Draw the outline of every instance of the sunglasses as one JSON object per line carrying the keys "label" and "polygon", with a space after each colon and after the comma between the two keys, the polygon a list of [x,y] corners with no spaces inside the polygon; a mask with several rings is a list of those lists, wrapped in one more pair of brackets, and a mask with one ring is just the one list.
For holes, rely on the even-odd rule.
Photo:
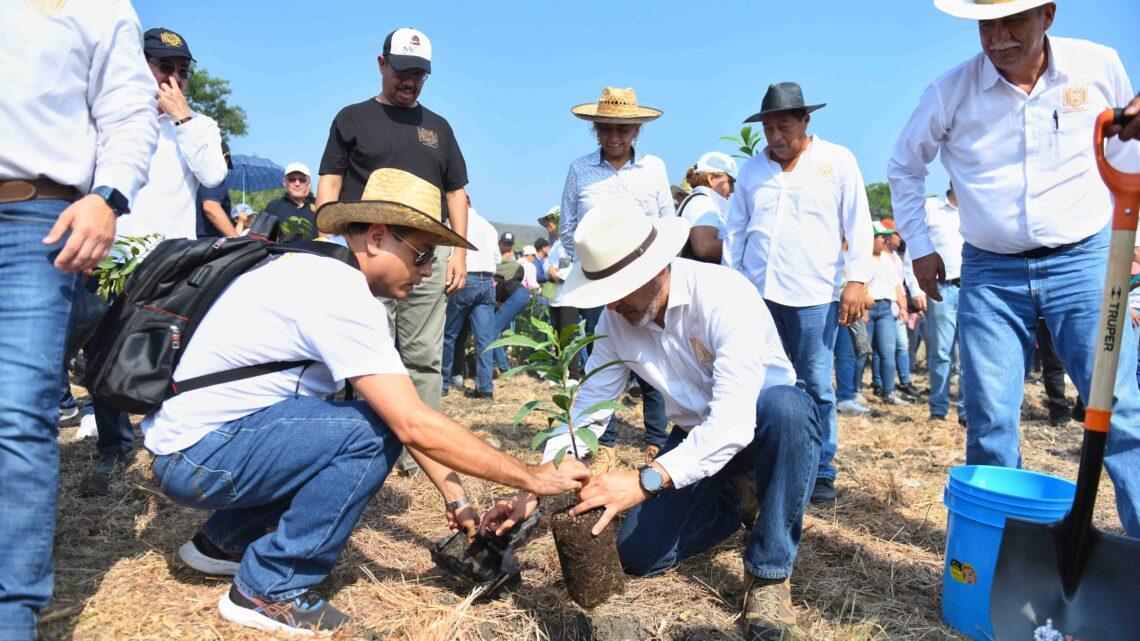
{"label": "sunglasses", "polygon": [[399,81],[411,80],[417,84],[425,82],[430,74],[425,71],[418,71],[414,72],[392,69],[392,72]]}
{"label": "sunglasses", "polygon": [[166,60],[152,58],[147,61],[165,75],[178,75],[185,79],[192,77],[194,73],[188,66],[180,67]]}
{"label": "sunglasses", "polygon": [[392,235],[412,249],[415,255],[414,264],[416,267],[420,267],[430,262],[434,255],[434,248],[430,248],[427,250],[421,251],[393,231]]}
{"label": "sunglasses", "polygon": [[293,182],[300,183],[307,183],[311,180],[309,177],[301,175],[302,176],[287,176],[285,179],[286,182],[293,183]]}

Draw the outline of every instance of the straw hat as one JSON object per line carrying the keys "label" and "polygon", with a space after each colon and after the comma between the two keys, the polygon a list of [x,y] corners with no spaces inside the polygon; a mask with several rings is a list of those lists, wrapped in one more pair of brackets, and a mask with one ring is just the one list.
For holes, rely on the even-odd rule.
{"label": "straw hat", "polygon": [[631,293],[652,279],[677,256],[689,237],[689,223],[679,216],[654,220],[644,215],[631,203],[607,203],[590,210],[580,221],[574,235],[575,248],[579,261],[564,282],[563,305],[581,308],[593,308],[613,302]]}
{"label": "straw hat", "polygon": [[639,106],[634,89],[630,88],[620,89],[607,86],[603,90],[597,103],[587,103],[572,107],[571,111],[576,117],[594,122],[617,124],[639,124],[649,122],[661,116],[663,112],[657,109]]}
{"label": "straw hat", "polygon": [[935,7],[947,14],[957,17],[975,20],[991,20],[1016,14],[1048,3],[1053,0],[934,0]]}
{"label": "straw hat", "polygon": [[399,225],[426,231],[439,237],[441,245],[458,246],[473,250],[477,249],[442,223],[440,190],[430,183],[408,172],[392,168],[384,168],[375,171],[370,175],[360,200],[343,200],[326,203],[317,210],[317,227],[324,234],[343,234],[350,223],[359,222]]}

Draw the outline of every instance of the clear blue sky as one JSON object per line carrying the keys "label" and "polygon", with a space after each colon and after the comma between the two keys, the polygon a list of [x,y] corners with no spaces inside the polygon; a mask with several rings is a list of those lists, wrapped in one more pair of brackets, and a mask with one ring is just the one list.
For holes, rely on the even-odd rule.
{"label": "clear blue sky", "polygon": [[[665,116],[643,128],[638,149],[662,157],[675,183],[705,150],[732,151],[718,136],[738,133],[743,119],[757,110],[768,84],[790,79],[802,84],[807,101],[829,103],[813,115],[811,131],[854,151],[867,182],[885,181],[886,164],[898,133],[924,88],[933,78],[979,51],[976,23],[943,15],[928,0],[757,2],[380,2],[373,0],[276,1],[134,0],[144,29],[163,25],[184,35],[201,67],[231,82],[233,101],[248,112],[249,134],[232,142],[235,153],[257,154],[283,164],[297,160],[317,170],[332,118],[342,106],[369,98],[380,91],[376,57],[389,30],[410,25],[425,32],[433,43],[433,70],[420,102],[450,120],[467,160],[472,202],[491,221],[529,223],[559,201],[570,161],[596,147],[586,123],[568,113],[572,105],[595,101],[604,85],[636,88],[640,103],[664,110]],[[1090,39],[1117,48],[1136,88],[1140,89],[1140,7],[1136,0],[1060,1],[1053,35]],[[944,170],[935,162],[927,192],[942,194],[947,183]]]}

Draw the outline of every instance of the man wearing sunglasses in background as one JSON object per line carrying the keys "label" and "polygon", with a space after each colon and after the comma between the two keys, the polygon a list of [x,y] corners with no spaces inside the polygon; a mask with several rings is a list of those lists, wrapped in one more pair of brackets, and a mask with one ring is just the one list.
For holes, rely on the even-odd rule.
{"label": "man wearing sunglasses in background", "polygon": [[281,198],[270,202],[265,208],[263,212],[273,215],[283,222],[295,217],[306,220],[312,225],[311,229],[298,229],[294,226],[293,231],[299,232],[306,239],[314,238],[317,234],[315,211],[315,204],[316,200],[312,193],[311,184],[311,174],[307,165],[299,162],[293,162],[286,166],[283,182],[286,192]]}
{"label": "man wearing sunglasses in background", "polygon": [[[219,126],[211,117],[191,111],[183,92],[192,73],[190,66],[194,60],[184,38],[167,28],[152,28],[144,33],[143,52],[157,85],[157,117],[159,125],[158,141],[150,161],[147,182],[131,206],[131,214],[118,220],[117,235],[139,237],[158,233],[168,239],[197,237],[197,194],[200,186],[211,188],[223,183],[228,172]],[[101,496],[109,493],[111,475],[125,467],[134,446],[134,434],[127,414],[94,401],[93,405],[98,434],[99,461],[78,486],[80,493],[87,496]]]}
{"label": "man wearing sunglasses in background", "polygon": [[[423,179],[440,190],[444,223],[460,236],[467,236],[467,171],[464,159],[449,123],[417,101],[431,70],[432,44],[421,31],[402,27],[387,35],[378,60],[381,78],[381,94],[342,109],[334,119],[320,166],[317,207],[335,200],[359,200],[369,176],[380,168],[399,168]],[[440,407],[446,296],[464,287],[466,278],[466,249],[442,246],[437,248],[432,273],[404,299],[385,301],[399,352],[422,401],[437,411]],[[400,470],[413,474],[419,471],[414,461],[405,454],[397,465]],[[494,248],[478,247],[487,252]]]}

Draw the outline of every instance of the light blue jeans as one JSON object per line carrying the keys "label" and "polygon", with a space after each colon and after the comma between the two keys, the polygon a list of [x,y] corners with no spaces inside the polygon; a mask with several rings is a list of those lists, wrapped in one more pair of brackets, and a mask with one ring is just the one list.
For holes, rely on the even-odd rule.
{"label": "light blue jeans", "polygon": [[881,299],[875,301],[869,313],[867,323],[868,337],[873,347],[872,366],[872,378],[873,386],[879,389],[880,396],[887,397],[895,391],[896,362],[895,358],[897,343],[897,322],[892,313],[892,300]]}
{"label": "light blue jeans", "polygon": [[51,597],[53,581],[52,548],[57,506],[59,461],[58,428],[60,381],[72,303],[81,275],[60,273],[52,264],[67,238],[51,246],[41,243],[68,202],[43,200],[0,204],[0,551],[0,639],[19,641],[36,639],[36,617]]}
{"label": "light blue jeans", "polygon": [[898,378],[899,383],[903,385],[907,385],[911,384],[910,375],[909,340],[909,334],[907,324],[902,320],[901,315],[896,318],[896,345],[895,354]]}
{"label": "light blue jeans", "polygon": [[[958,323],[962,364],[961,383],[968,391],[965,401],[968,422],[966,464],[974,465],[1021,466],[1018,428],[1025,375],[1034,351],[1038,315],[1044,317],[1062,361],[1082,399],[1087,402],[1091,380],[1108,251],[1108,228],[1075,246],[1040,259],[1026,259],[988,252],[967,244],[964,248]],[[1140,538],[1140,396],[1135,377],[1137,352],[1122,348],[1114,390],[1115,399],[1104,465],[1115,485],[1118,513],[1128,535]],[[1133,346],[1133,329],[1124,314],[1122,345]]]}
{"label": "light blue jeans", "polygon": [[486,349],[495,339],[494,285],[491,274],[472,273],[468,275],[465,286],[448,296],[447,300],[441,369],[442,377],[442,390],[449,391],[454,363],[455,345],[465,320],[470,319],[476,346],[476,390],[485,393],[493,392],[492,373],[492,354]]}
{"label": "light blue jeans", "polygon": [[[958,338],[958,314],[960,286],[942,282],[938,289],[943,301],[939,302],[927,297],[926,326],[927,358],[931,389],[929,403],[931,415],[944,417],[948,414],[952,356],[954,345]],[[959,389],[958,416],[964,416],[962,385]]]}
{"label": "light blue jeans", "polygon": [[364,401],[337,402],[304,396],[288,399],[218,428],[193,445],[178,452],[156,457],[152,468],[162,492],[181,505],[215,511],[200,529],[207,539],[226,552],[244,554],[235,582],[245,595],[268,601],[290,600],[327,578],[363,511],[384,482],[401,451],[401,442]]}
{"label": "light blue jeans", "polygon": [[785,351],[788,356],[799,379],[805,383],[807,393],[816,401],[823,427],[817,478],[836,479],[836,470],[832,463],[837,449],[836,393],[832,382],[834,377],[834,351],[838,328],[838,302],[806,307],[796,307],[786,306],[766,300],[766,304],[772,316]]}
{"label": "light blue jeans", "polygon": [[[799,387],[784,385],[767,388],[757,397],[755,439],[713,475],[681,488],[671,488],[631,509],[622,524],[617,543],[619,556],[625,572],[642,577],[663,573],[682,560],[716,545],[739,529],[742,516],[742,498],[731,480],[738,474],[747,474],[755,483],[761,513],[746,541],[743,563],[747,572],[761,578],[784,578],[791,575],[802,531],[802,516],[814,487],[822,427],[816,402]],[[689,434],[676,426],[662,450],[667,452],[681,443]]]}

